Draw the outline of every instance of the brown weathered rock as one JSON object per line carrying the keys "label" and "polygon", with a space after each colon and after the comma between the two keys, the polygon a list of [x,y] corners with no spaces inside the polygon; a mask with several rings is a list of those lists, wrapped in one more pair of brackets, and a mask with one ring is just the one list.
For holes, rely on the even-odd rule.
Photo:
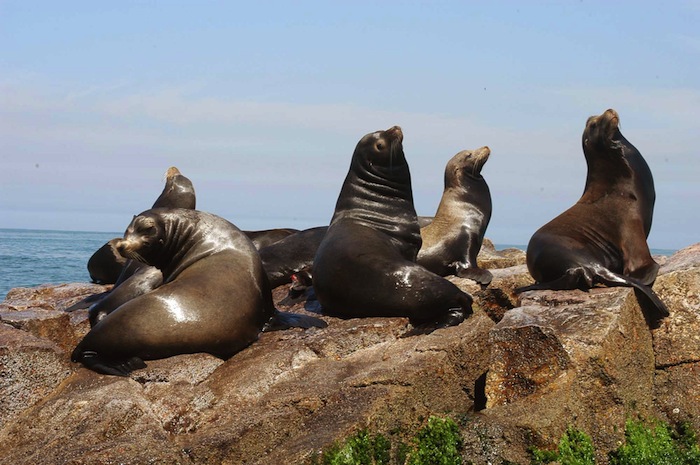
{"label": "brown weathered rock", "polygon": [[[522,294],[523,306],[509,311],[498,325],[492,330],[490,339],[492,360],[486,383],[487,408],[518,402],[524,403],[521,413],[513,414],[519,409],[508,409],[513,423],[555,442],[570,423],[590,433],[597,447],[611,451],[624,437],[624,423],[631,410],[644,415],[651,415],[653,404],[653,383],[654,361],[650,332],[633,291],[626,288],[597,288],[590,291],[533,291]],[[542,401],[547,404],[546,425],[542,418]]]}
{"label": "brown weathered rock", "polygon": [[7,295],[4,302],[0,303],[0,312],[19,311],[31,309],[40,309],[62,311],[86,297],[104,292],[111,289],[113,285],[102,285],[87,283],[69,283],[71,284],[48,285],[42,285],[31,288],[15,288],[10,290]]}
{"label": "brown weathered rock", "polygon": [[13,327],[27,331],[37,337],[50,340],[66,351],[71,351],[90,329],[86,310],[80,310],[69,314],[63,311],[49,310],[38,308],[31,308],[26,310],[4,312],[0,310],[0,321]]}
{"label": "brown weathered rock", "polygon": [[24,410],[39,401],[47,395],[72,372],[70,364],[57,346],[49,341],[35,337],[28,333],[0,323],[0,429]]}
{"label": "brown weathered rock", "polygon": [[[96,291],[90,286],[72,285],[11,292],[0,308],[0,316],[13,324],[0,329],[0,361],[11,376],[0,379],[0,463],[24,464],[151,463],[211,464],[228,463],[264,464],[301,463],[313,453],[365,427],[395,439],[408,440],[428,415],[449,416],[459,419],[465,444],[464,463],[529,463],[528,446],[554,447],[569,424],[592,435],[601,465],[622,438],[625,418],[639,414],[676,421],[689,420],[700,430],[698,335],[700,244],[683,250],[665,262],[655,288],[672,313],[657,329],[649,330],[631,289],[619,288],[582,291],[539,291],[516,295],[514,288],[532,283],[523,262],[506,268],[491,267],[495,280],[485,289],[468,280],[447,278],[475,296],[475,313],[464,324],[425,335],[405,337],[411,328],[405,318],[341,319],[325,317],[328,328],[265,333],[248,348],[226,361],[201,353],[148,362],[148,367],[126,378],[99,375],[68,361],[71,345],[85,323],[85,310],[66,316],[56,311]],[[320,310],[316,300],[289,300],[284,286],[273,293],[283,310],[306,313]]]}
{"label": "brown weathered rock", "polygon": [[477,262],[479,266],[490,270],[503,268],[507,268],[526,264],[526,253],[522,250],[514,248],[508,248],[498,251],[494,248],[496,247],[490,239],[484,238],[481,248],[477,257]]}

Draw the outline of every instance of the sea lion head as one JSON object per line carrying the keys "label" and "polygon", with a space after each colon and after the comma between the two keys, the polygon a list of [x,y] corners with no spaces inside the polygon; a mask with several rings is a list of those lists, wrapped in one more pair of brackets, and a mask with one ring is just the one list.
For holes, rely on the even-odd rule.
{"label": "sea lion head", "polygon": [[163,244],[164,226],[162,218],[146,212],[134,217],[132,221],[125,231],[124,238],[117,242],[116,248],[122,256],[152,265],[154,261],[157,246]]}
{"label": "sea lion head", "polygon": [[178,168],[177,168],[173,166],[169,168],[168,169],[165,174],[165,179],[166,181],[171,179],[178,175],[182,175]]}
{"label": "sea lion head", "polygon": [[401,128],[398,126],[394,126],[386,130],[374,132],[366,135],[357,143],[353,157],[359,161],[368,163],[371,167],[376,167],[382,170],[406,163],[402,145],[403,135]]}
{"label": "sea lion head", "polygon": [[584,151],[591,150],[597,151],[606,150],[609,148],[615,148],[620,135],[619,126],[620,121],[618,113],[613,109],[609,109],[600,115],[588,117],[582,139]]}
{"label": "sea lion head", "polygon": [[472,178],[480,178],[482,169],[491,154],[488,145],[474,150],[464,150],[459,152],[450,159],[446,166],[445,173],[445,186],[453,186],[461,184],[461,180],[467,177]]}

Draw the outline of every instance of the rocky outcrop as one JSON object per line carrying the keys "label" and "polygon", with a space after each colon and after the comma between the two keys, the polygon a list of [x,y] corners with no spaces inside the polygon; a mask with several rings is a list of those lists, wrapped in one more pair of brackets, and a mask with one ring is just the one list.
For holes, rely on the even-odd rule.
{"label": "rocky outcrop", "polygon": [[[12,290],[0,308],[0,451],[0,463],[25,464],[175,463],[190,464],[238,463],[255,464],[303,463],[314,453],[364,427],[404,441],[431,415],[450,416],[459,422],[465,443],[464,458],[466,463],[529,463],[528,446],[552,447],[570,424],[592,435],[600,460],[623,439],[625,419],[632,416],[656,416],[671,421],[690,420],[700,430],[700,335],[700,244],[678,252],[666,262],[654,288],[672,312],[655,330],[649,328],[632,289],[599,288],[589,291],[533,291],[517,296],[513,289],[531,282],[520,250],[496,251],[487,245],[478,261],[495,275],[490,287],[483,288],[468,280],[449,278],[475,297],[475,314],[461,325],[424,335],[412,335],[409,321],[399,318],[340,319],[325,317],[328,328],[264,333],[255,344],[225,361],[202,353],[154,361],[128,378],[99,375],[69,361],[71,349],[88,329],[85,309],[68,314],[61,310],[90,294],[108,289],[102,286],[80,284]],[[290,302],[283,286],[273,293],[280,309],[312,315],[319,308],[311,295]]]}

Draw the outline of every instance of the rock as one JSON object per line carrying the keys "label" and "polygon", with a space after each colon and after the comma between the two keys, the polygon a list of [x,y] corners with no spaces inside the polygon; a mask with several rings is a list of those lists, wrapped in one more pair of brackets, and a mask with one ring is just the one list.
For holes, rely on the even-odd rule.
{"label": "rock", "polygon": [[[69,361],[70,350],[87,329],[84,310],[66,316],[59,310],[105,287],[79,284],[12,290],[0,307],[0,329],[0,447],[3,463],[23,464],[84,463],[235,463],[258,464],[303,463],[315,452],[364,428],[387,435],[391,439],[407,441],[430,415],[451,416],[459,421],[465,445],[464,463],[529,463],[529,446],[552,448],[570,424],[592,435],[600,463],[606,463],[606,453],[622,441],[625,419],[638,415],[693,423],[700,432],[699,352],[700,243],[679,252],[665,261],[654,288],[672,311],[656,330],[648,327],[632,290],[625,288],[597,288],[590,291],[533,291],[517,295],[514,289],[532,282],[524,263],[524,251],[484,252],[495,254],[492,285],[484,288],[469,280],[451,277],[451,281],[474,296],[474,314],[461,325],[418,336],[408,336],[411,326],[404,318],[337,319],[323,316],[329,327],[262,333],[258,341],[226,361],[200,353],[147,362],[148,367],[125,378],[99,375]],[[320,308],[310,287],[302,298],[290,299],[284,286],[272,294],[282,310],[317,315]]]}
{"label": "rock", "polygon": [[62,311],[74,304],[91,295],[101,293],[109,290],[114,286],[110,285],[102,285],[87,283],[69,283],[71,284],[49,285],[42,285],[31,288],[15,288],[10,290],[7,295],[4,302],[0,303],[0,312],[19,311],[38,308],[40,309]]}
{"label": "rock", "polygon": [[486,381],[487,408],[520,402],[524,404],[520,409],[507,409],[513,425],[532,430],[554,443],[570,423],[588,432],[596,445],[606,451],[614,449],[624,438],[624,423],[631,409],[644,416],[652,414],[654,362],[651,334],[633,291],[628,288],[596,288],[589,291],[531,291],[522,294],[522,306],[509,311],[490,333],[491,362]]}
{"label": "rock", "polygon": [[526,253],[522,250],[514,248],[507,248],[496,252],[494,244],[490,239],[484,238],[480,251],[477,257],[477,262],[479,266],[490,270],[503,268],[507,268],[519,265],[524,265],[526,262]]}
{"label": "rock", "polygon": [[72,368],[69,362],[57,346],[49,341],[35,337],[28,333],[0,323],[0,429],[24,410],[44,398],[72,372]]}

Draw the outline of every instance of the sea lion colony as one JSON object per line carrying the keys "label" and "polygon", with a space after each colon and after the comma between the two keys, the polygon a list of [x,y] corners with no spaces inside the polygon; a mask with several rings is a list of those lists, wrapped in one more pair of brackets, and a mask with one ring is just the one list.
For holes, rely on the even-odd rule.
{"label": "sea lion colony", "polygon": [[[446,164],[444,193],[434,217],[417,217],[414,206],[409,165],[403,149],[403,131],[396,126],[365,135],[357,144],[330,223],[303,231],[284,228],[262,231],[242,231],[221,217],[196,210],[193,183],[172,166],[166,174],[166,187],[151,208],[134,217],[123,238],[115,238],[97,251],[87,264],[93,281],[116,282],[113,291],[86,299],[69,310],[89,307],[91,330],[73,351],[73,360],[101,373],[125,376],[148,360],[186,353],[207,352],[226,359],[255,341],[261,331],[293,327],[325,327],[326,320],[276,311],[270,289],[291,282],[290,293],[312,285],[324,315],[346,318],[377,316],[410,318],[416,334],[462,323],[472,314],[472,297],[443,277],[451,274],[470,279],[488,287],[492,274],[475,263],[491,216],[491,196],[481,171],[491,152],[488,147],[458,153]],[[666,307],[651,288],[658,270],[646,242],[651,226],[655,196],[652,174],[639,151],[620,134],[618,113],[611,109],[587,120],[582,142],[588,170],[583,196],[575,205],[535,232],[527,248],[527,266],[536,283],[518,290],[590,288],[597,285],[634,287],[650,324],[668,315]]]}

